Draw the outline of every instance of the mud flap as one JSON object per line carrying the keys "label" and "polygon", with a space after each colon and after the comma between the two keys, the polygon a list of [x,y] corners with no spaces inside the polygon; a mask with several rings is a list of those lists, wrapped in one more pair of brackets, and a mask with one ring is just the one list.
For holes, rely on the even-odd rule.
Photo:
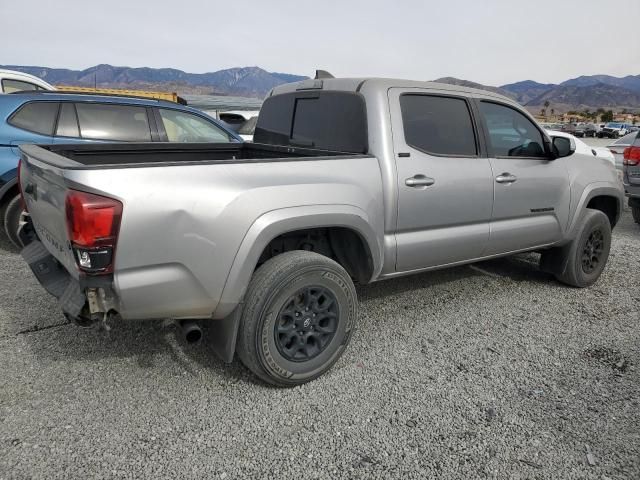
{"label": "mud flap", "polygon": [[22,249],[21,256],[27,263],[37,279],[47,292],[58,299],[64,312],[73,317],[78,317],[86,301],[85,295],[80,286],[47,250],[39,240],[32,240],[27,246]]}
{"label": "mud flap", "polygon": [[557,247],[544,251],[541,256],[539,268],[544,272],[556,275],[560,275],[564,274],[567,267],[569,256],[569,252],[572,244],[570,243],[561,247]]}
{"label": "mud flap", "polygon": [[231,363],[234,357],[237,337],[242,310],[242,304],[239,304],[232,313],[222,320],[214,320],[209,323],[212,340],[210,344],[215,354],[219,357],[226,363]]}

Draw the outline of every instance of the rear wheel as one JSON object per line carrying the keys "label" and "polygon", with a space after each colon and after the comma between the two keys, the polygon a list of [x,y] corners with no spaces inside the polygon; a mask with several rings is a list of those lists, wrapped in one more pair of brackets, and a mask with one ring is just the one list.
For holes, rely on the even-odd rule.
{"label": "rear wheel", "polygon": [[20,216],[22,212],[22,207],[19,194],[18,196],[16,196],[8,203],[4,212],[4,227],[6,235],[17,248],[23,248],[18,236],[18,231]]}
{"label": "rear wheel", "polygon": [[588,209],[585,214],[585,218],[576,238],[563,250],[563,255],[558,258],[559,261],[566,262],[566,267],[562,273],[555,274],[558,280],[569,285],[577,287],[587,287],[596,282],[605,267],[609,254],[611,243],[611,227],[608,217],[601,211]]}
{"label": "rear wheel", "polygon": [[244,365],[265,382],[278,386],[295,386],[312,380],[329,370],[342,354],[350,339],[356,323],[357,313],[357,298],[353,283],[347,272],[337,262],[316,253],[304,251],[292,251],[277,256],[264,263],[255,273],[246,292],[238,335],[236,351]]}

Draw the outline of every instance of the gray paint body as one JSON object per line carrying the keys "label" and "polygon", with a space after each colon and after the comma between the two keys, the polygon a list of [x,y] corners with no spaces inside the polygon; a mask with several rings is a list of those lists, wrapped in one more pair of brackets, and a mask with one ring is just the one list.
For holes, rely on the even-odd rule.
{"label": "gray paint body", "polygon": [[[404,92],[436,93],[499,101],[529,115],[507,98],[492,93],[451,85],[383,79],[324,79],[323,90],[359,91],[366,101],[369,137],[369,155],[354,157],[331,157],[274,162],[182,165],[147,165],[125,168],[82,168],[78,163],[35,146],[21,147],[29,165],[23,169],[23,182],[36,180],[41,201],[30,207],[40,239],[73,276],[78,275],[74,260],[65,245],[68,240],[64,219],[64,197],[70,187],[118,198],[124,206],[114,269],[114,285],[123,319],[173,318],[226,318],[241,301],[261,253],[270,240],[281,234],[299,229],[337,225],[355,230],[366,243],[374,263],[370,281],[567,243],[573,236],[588,202],[595,195],[615,196],[621,209],[623,195],[612,163],[578,153],[555,160],[477,157],[453,158],[431,156],[405,145],[397,96]],[[434,178],[435,184],[424,188],[407,187],[404,180],[419,174]],[[506,171],[519,178],[512,184],[497,184],[495,178]],[[272,95],[296,90],[300,83],[276,87]],[[531,213],[531,208],[554,208],[546,213]],[[397,157],[399,152],[409,152],[411,157]]]}

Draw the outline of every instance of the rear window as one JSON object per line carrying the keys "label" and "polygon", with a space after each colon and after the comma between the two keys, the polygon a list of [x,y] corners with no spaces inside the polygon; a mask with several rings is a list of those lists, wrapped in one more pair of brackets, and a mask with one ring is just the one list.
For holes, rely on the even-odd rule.
{"label": "rear window", "polygon": [[56,102],[31,102],[24,105],[10,117],[9,124],[22,129],[45,135],[52,135],[56,117],[57,116],[59,104]]}
{"label": "rear window", "polygon": [[321,92],[297,92],[269,97],[262,106],[255,130],[254,141],[258,143],[303,147],[365,154],[368,150],[368,138],[365,102],[359,93],[323,91]]}
{"label": "rear window", "polygon": [[76,103],[76,108],[80,130],[81,138],[105,140],[143,142],[151,141],[151,134],[145,107],[109,104]]}
{"label": "rear window", "polygon": [[2,79],[2,85],[4,93],[10,93],[22,91],[29,91],[42,90],[42,88],[34,84],[29,82],[11,79]]}

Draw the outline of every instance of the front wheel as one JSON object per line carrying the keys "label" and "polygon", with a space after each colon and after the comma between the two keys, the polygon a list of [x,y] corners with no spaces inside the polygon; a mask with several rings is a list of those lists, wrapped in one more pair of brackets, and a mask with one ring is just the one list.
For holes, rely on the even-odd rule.
{"label": "front wheel", "polygon": [[355,288],[349,274],[337,262],[316,253],[305,251],[291,251],[277,256],[264,263],[255,273],[246,292],[238,335],[236,351],[243,364],[262,380],[270,384],[283,387],[299,385],[314,379],[326,372],[337,361],[344,351],[355,328],[357,316],[357,298]]}
{"label": "front wheel", "polygon": [[8,204],[4,212],[4,216],[3,223],[6,235],[16,247],[21,248],[23,246],[18,237],[18,230],[20,218],[22,211],[22,207],[19,194],[13,198]]}

